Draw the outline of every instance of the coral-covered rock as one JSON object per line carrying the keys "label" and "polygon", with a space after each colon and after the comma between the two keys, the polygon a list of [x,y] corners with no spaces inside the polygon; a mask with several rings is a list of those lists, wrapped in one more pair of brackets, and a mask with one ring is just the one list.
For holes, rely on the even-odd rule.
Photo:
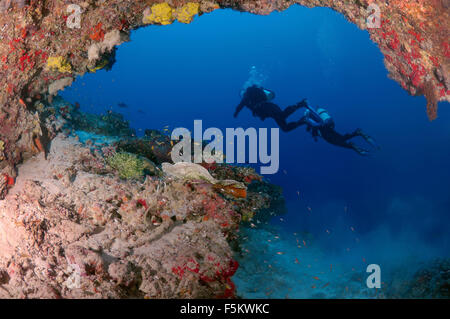
{"label": "coral-covered rock", "polygon": [[249,190],[247,198],[238,198],[224,194],[208,181],[183,179],[166,176],[154,177],[147,175],[145,180],[118,179],[112,170],[100,170],[97,163],[105,162],[104,152],[92,151],[95,146],[81,143],[74,138],[60,134],[53,140],[46,159],[43,153],[19,166],[18,176],[12,189],[4,201],[0,201],[0,291],[0,297],[9,298],[29,297],[34,298],[117,298],[128,297],[145,298],[191,298],[234,297],[234,285],[231,278],[238,266],[233,257],[231,243],[235,238],[243,215],[250,210],[257,219],[261,210],[269,208],[271,194],[264,193],[263,189]]}

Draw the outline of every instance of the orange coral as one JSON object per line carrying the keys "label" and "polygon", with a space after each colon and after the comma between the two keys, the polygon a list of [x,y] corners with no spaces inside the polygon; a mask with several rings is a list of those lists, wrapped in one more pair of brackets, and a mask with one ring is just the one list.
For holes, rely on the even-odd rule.
{"label": "orange coral", "polygon": [[102,29],[102,23],[100,22],[93,28],[92,29],[93,33],[90,34],[90,37],[92,40],[100,42],[103,41],[105,34],[105,33]]}
{"label": "orange coral", "polygon": [[34,138],[34,143],[37,148],[39,151],[40,152],[44,152],[45,150],[41,142],[39,137],[35,137],[37,138]]}
{"label": "orange coral", "polygon": [[219,185],[214,185],[215,188],[217,188],[225,193],[233,196],[236,198],[246,198],[247,196],[247,192],[245,188],[239,188],[232,185],[225,186]]}

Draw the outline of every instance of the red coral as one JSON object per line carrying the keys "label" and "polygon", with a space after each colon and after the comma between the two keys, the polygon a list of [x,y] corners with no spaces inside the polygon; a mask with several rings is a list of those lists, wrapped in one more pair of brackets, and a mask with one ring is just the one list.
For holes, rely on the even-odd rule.
{"label": "red coral", "polygon": [[92,29],[93,33],[90,34],[90,38],[95,41],[99,42],[103,41],[105,33],[102,29],[102,23],[100,22],[93,28]]}
{"label": "red coral", "polygon": [[176,267],[172,267],[172,272],[180,277],[181,280],[183,276],[185,271],[185,268],[178,266]]}
{"label": "red coral", "polygon": [[145,208],[146,209],[148,209],[148,206],[145,200],[143,199],[138,199],[137,202],[137,204]]}
{"label": "red coral", "polygon": [[118,24],[118,30],[123,31],[129,29],[129,24],[127,20],[125,19],[121,19]]}
{"label": "red coral", "polygon": [[4,174],[4,177],[6,181],[6,184],[9,186],[13,186],[15,182],[14,178],[9,176],[8,174]]}
{"label": "red coral", "polygon": [[442,44],[442,46],[444,53],[445,57],[450,58],[450,44],[446,41],[445,40]]}
{"label": "red coral", "polygon": [[200,166],[202,166],[208,170],[208,171],[212,171],[212,172],[216,170],[217,168],[217,164],[215,162],[209,163],[204,162],[200,164],[202,165]]}
{"label": "red coral", "polygon": [[223,270],[218,274],[226,284],[227,286],[225,290],[223,295],[219,296],[219,298],[224,298],[226,299],[235,297],[235,285],[232,281],[231,278],[236,272],[239,266],[239,264],[236,260],[230,259],[229,264],[227,269]]}

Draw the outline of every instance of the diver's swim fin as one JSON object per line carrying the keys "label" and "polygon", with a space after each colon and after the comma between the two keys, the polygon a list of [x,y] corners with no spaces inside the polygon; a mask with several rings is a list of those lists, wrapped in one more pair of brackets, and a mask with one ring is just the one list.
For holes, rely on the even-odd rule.
{"label": "diver's swim fin", "polygon": [[375,141],[372,137],[364,133],[363,132],[361,129],[358,129],[357,131],[360,136],[369,144],[374,148],[378,150],[382,148],[375,142]]}
{"label": "diver's swim fin", "polygon": [[358,153],[358,154],[362,156],[366,156],[370,155],[369,151],[361,148],[352,143],[351,142],[352,149]]}
{"label": "diver's swim fin", "polygon": [[368,143],[373,147],[378,150],[382,149],[381,148],[375,141],[373,138],[367,135],[364,135],[363,137],[366,141]]}

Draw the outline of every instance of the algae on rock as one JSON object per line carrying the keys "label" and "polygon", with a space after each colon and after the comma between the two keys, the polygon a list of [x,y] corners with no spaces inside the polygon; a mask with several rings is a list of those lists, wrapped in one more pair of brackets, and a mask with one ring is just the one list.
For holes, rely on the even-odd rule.
{"label": "algae on rock", "polygon": [[144,176],[144,170],[145,166],[144,161],[137,156],[137,155],[125,152],[119,152],[107,158],[107,163],[118,172],[119,176],[124,179],[138,179]]}

